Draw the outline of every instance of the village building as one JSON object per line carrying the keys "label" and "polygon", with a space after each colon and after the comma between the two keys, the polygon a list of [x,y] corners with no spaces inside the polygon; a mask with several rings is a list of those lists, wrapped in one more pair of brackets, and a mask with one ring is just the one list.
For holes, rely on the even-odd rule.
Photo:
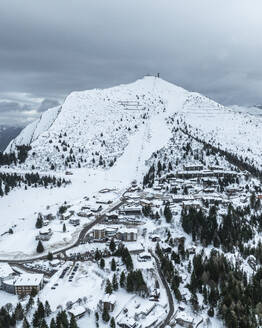
{"label": "village building", "polygon": [[69,314],[71,315],[77,320],[81,318],[85,315],[87,311],[85,307],[81,306],[77,306],[73,308],[68,311]]}
{"label": "village building", "polygon": [[217,190],[214,188],[206,188],[202,191],[205,193],[209,193],[210,194],[215,192]]}
{"label": "village building", "polygon": [[35,239],[38,240],[45,241],[49,241],[53,233],[52,232],[51,228],[44,228],[40,230],[39,229],[39,234],[37,235]]}
{"label": "village building", "polygon": [[149,300],[154,301],[158,301],[160,297],[160,289],[156,288],[150,293],[150,295]]}
{"label": "village building", "polygon": [[115,237],[117,233],[118,229],[119,228],[113,228],[107,227],[105,233],[106,237],[111,238]]}
{"label": "village building", "polygon": [[138,261],[142,262],[146,262],[151,260],[151,254],[147,252],[142,252],[144,253],[140,253],[137,258],[138,260]]}
{"label": "village building", "polygon": [[102,205],[98,204],[95,205],[90,208],[90,209],[92,212],[97,213],[101,211],[102,209]]}
{"label": "village building", "polygon": [[176,318],[176,323],[183,327],[188,328],[193,328],[194,324],[194,319],[186,313],[181,311],[182,312],[177,313]]}
{"label": "village building", "polygon": [[175,203],[181,203],[185,201],[194,201],[195,198],[193,196],[183,195],[173,195],[172,198],[172,202]]}
{"label": "village building", "polygon": [[223,169],[223,167],[219,166],[209,165],[208,168],[209,170],[216,171],[222,171]]}
{"label": "village building", "polygon": [[119,211],[120,214],[131,215],[135,215],[139,216],[142,215],[142,207],[140,206],[136,206],[138,207],[125,207]]}
{"label": "village building", "polygon": [[118,215],[114,214],[107,214],[103,221],[103,222],[107,223],[111,223],[112,224],[117,223],[119,218]]}
{"label": "village building", "polygon": [[204,187],[204,188],[213,186],[217,186],[218,185],[218,181],[217,178],[202,178],[202,180],[201,180]]}
{"label": "village building", "polygon": [[112,203],[112,200],[107,200],[97,199],[96,202],[96,204],[104,204],[108,205]]}
{"label": "village building", "polygon": [[137,239],[137,229],[131,228],[133,229],[124,228],[120,228],[117,234],[118,239],[122,240],[123,241],[136,241]]}
{"label": "village building", "polygon": [[116,304],[116,296],[114,295],[109,295],[107,294],[101,301],[100,299],[99,306],[100,310],[103,311],[105,310],[109,312],[113,312]]}
{"label": "village building", "polygon": [[197,201],[186,201],[184,202],[183,203],[183,208],[187,210],[189,210],[191,208],[197,209],[201,209],[202,208],[201,204]]}
{"label": "village building", "polygon": [[87,218],[93,216],[93,213],[90,211],[86,211],[88,212],[80,211],[82,212],[78,212],[77,215],[81,217],[86,217]]}
{"label": "village building", "polygon": [[117,325],[121,327],[122,328],[136,328],[138,325],[136,321],[135,322],[134,318],[130,317],[127,315],[123,317],[117,322]]}
{"label": "village building", "polygon": [[101,240],[105,239],[106,235],[105,234],[105,227],[99,226],[98,226],[94,228],[93,231],[93,238],[96,240]]}
{"label": "village building", "polygon": [[199,171],[203,170],[203,165],[199,165],[196,164],[192,165],[184,165],[183,168],[185,171]]}
{"label": "village building", "polygon": [[69,223],[73,225],[73,226],[77,226],[80,225],[80,219],[74,218],[73,218],[69,220]]}
{"label": "village building", "polygon": [[15,289],[15,294],[20,295],[26,295],[31,294],[32,290],[34,289],[38,292],[43,286],[43,281],[44,275],[42,274],[34,274],[24,273],[16,279],[14,283]]}
{"label": "village building", "polygon": [[59,259],[55,259],[49,262],[52,267],[58,267],[56,266],[60,265],[61,261]]}
{"label": "village building", "polygon": [[13,270],[8,263],[0,263],[0,289],[3,289],[3,281],[8,280],[10,280],[15,274]]}

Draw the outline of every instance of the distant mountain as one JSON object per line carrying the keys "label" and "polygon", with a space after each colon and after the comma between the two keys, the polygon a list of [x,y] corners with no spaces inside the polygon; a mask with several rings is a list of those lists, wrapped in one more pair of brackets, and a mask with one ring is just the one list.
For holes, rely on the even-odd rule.
{"label": "distant mountain", "polygon": [[22,128],[20,127],[14,127],[10,126],[0,125],[0,152],[3,152],[11,140],[17,137],[20,132],[21,132]]}

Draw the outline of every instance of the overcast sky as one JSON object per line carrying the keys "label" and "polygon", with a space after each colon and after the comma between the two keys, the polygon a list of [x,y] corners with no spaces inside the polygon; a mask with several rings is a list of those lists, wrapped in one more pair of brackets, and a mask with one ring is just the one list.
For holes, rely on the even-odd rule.
{"label": "overcast sky", "polygon": [[98,87],[102,88],[133,81],[147,73],[159,72],[163,78],[187,89],[200,92],[224,104],[236,104],[245,105],[262,103],[261,87],[262,65],[262,41],[261,37],[262,27],[262,0],[256,0],[125,0],[0,0],[0,123],[24,124],[36,117],[50,105],[55,105],[63,100],[68,93],[74,90],[82,90]]}

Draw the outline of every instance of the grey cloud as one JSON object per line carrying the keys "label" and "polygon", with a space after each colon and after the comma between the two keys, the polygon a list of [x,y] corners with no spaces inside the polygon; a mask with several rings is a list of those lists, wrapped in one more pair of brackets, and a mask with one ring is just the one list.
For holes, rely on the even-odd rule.
{"label": "grey cloud", "polygon": [[261,103],[261,87],[262,63],[259,59],[262,55],[262,45],[259,41],[262,25],[260,14],[262,10],[262,0],[253,0],[252,3],[244,0],[192,0],[182,1],[166,0],[162,1],[142,0],[104,0],[96,1],[76,0],[72,1],[56,0],[37,1],[33,0],[12,0],[12,6],[8,0],[0,0],[0,38],[1,42],[0,55],[0,92],[26,92],[42,98],[62,99],[71,91],[99,87],[103,87],[130,82],[147,73],[160,72],[162,77],[185,88],[203,93],[224,104],[248,104]]}
{"label": "grey cloud", "polygon": [[53,99],[44,99],[41,103],[37,109],[38,112],[42,112],[45,111],[50,108],[55,107],[59,105],[59,102],[57,100]]}
{"label": "grey cloud", "polygon": [[29,105],[24,105],[17,102],[5,101],[0,101],[0,115],[4,113],[20,113],[24,111],[27,111],[32,110],[31,106]]}

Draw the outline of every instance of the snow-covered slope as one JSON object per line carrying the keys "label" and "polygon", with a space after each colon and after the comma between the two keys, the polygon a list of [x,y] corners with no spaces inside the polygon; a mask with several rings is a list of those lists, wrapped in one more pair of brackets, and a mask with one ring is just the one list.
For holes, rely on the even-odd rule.
{"label": "snow-covered slope", "polygon": [[[155,77],[146,77],[133,83],[102,90],[98,89],[80,92],[74,92],[67,97],[62,107],[53,108],[44,113],[40,119],[32,123],[23,130],[18,137],[11,142],[6,151],[9,152],[15,150],[15,145],[30,144],[32,148],[26,161],[21,167],[28,169],[33,166],[38,169],[45,170],[51,169],[64,170],[68,168],[87,167],[111,167],[119,157],[123,155],[133,135],[140,135],[140,138],[148,138],[150,127],[158,142],[163,143],[167,141],[167,126],[164,119],[175,114],[187,124],[191,126],[192,132],[207,140],[244,157],[248,152],[250,161],[261,167],[260,155],[262,146],[259,141],[262,122],[261,118],[231,110],[197,93],[187,91],[163,80]],[[152,122],[155,122],[156,128],[152,130]],[[148,147],[140,150],[149,152]],[[135,162],[139,159],[132,158]]]}
{"label": "snow-covered slope", "polygon": [[116,159],[122,155],[129,142],[129,138],[133,135],[141,132],[151,119],[157,115],[167,116],[172,112],[180,109],[188,92],[176,86],[155,77],[146,77],[131,84],[103,90],[93,90],[73,93],[68,96],[61,108],[53,108],[44,113],[40,119],[26,127],[17,138],[12,141],[6,150],[8,152],[15,150],[15,145],[28,144],[32,146],[28,159],[23,166],[28,169],[33,165],[38,169],[48,170],[52,167],[58,170],[74,167],[95,167],[100,166],[105,167],[112,166]]}

